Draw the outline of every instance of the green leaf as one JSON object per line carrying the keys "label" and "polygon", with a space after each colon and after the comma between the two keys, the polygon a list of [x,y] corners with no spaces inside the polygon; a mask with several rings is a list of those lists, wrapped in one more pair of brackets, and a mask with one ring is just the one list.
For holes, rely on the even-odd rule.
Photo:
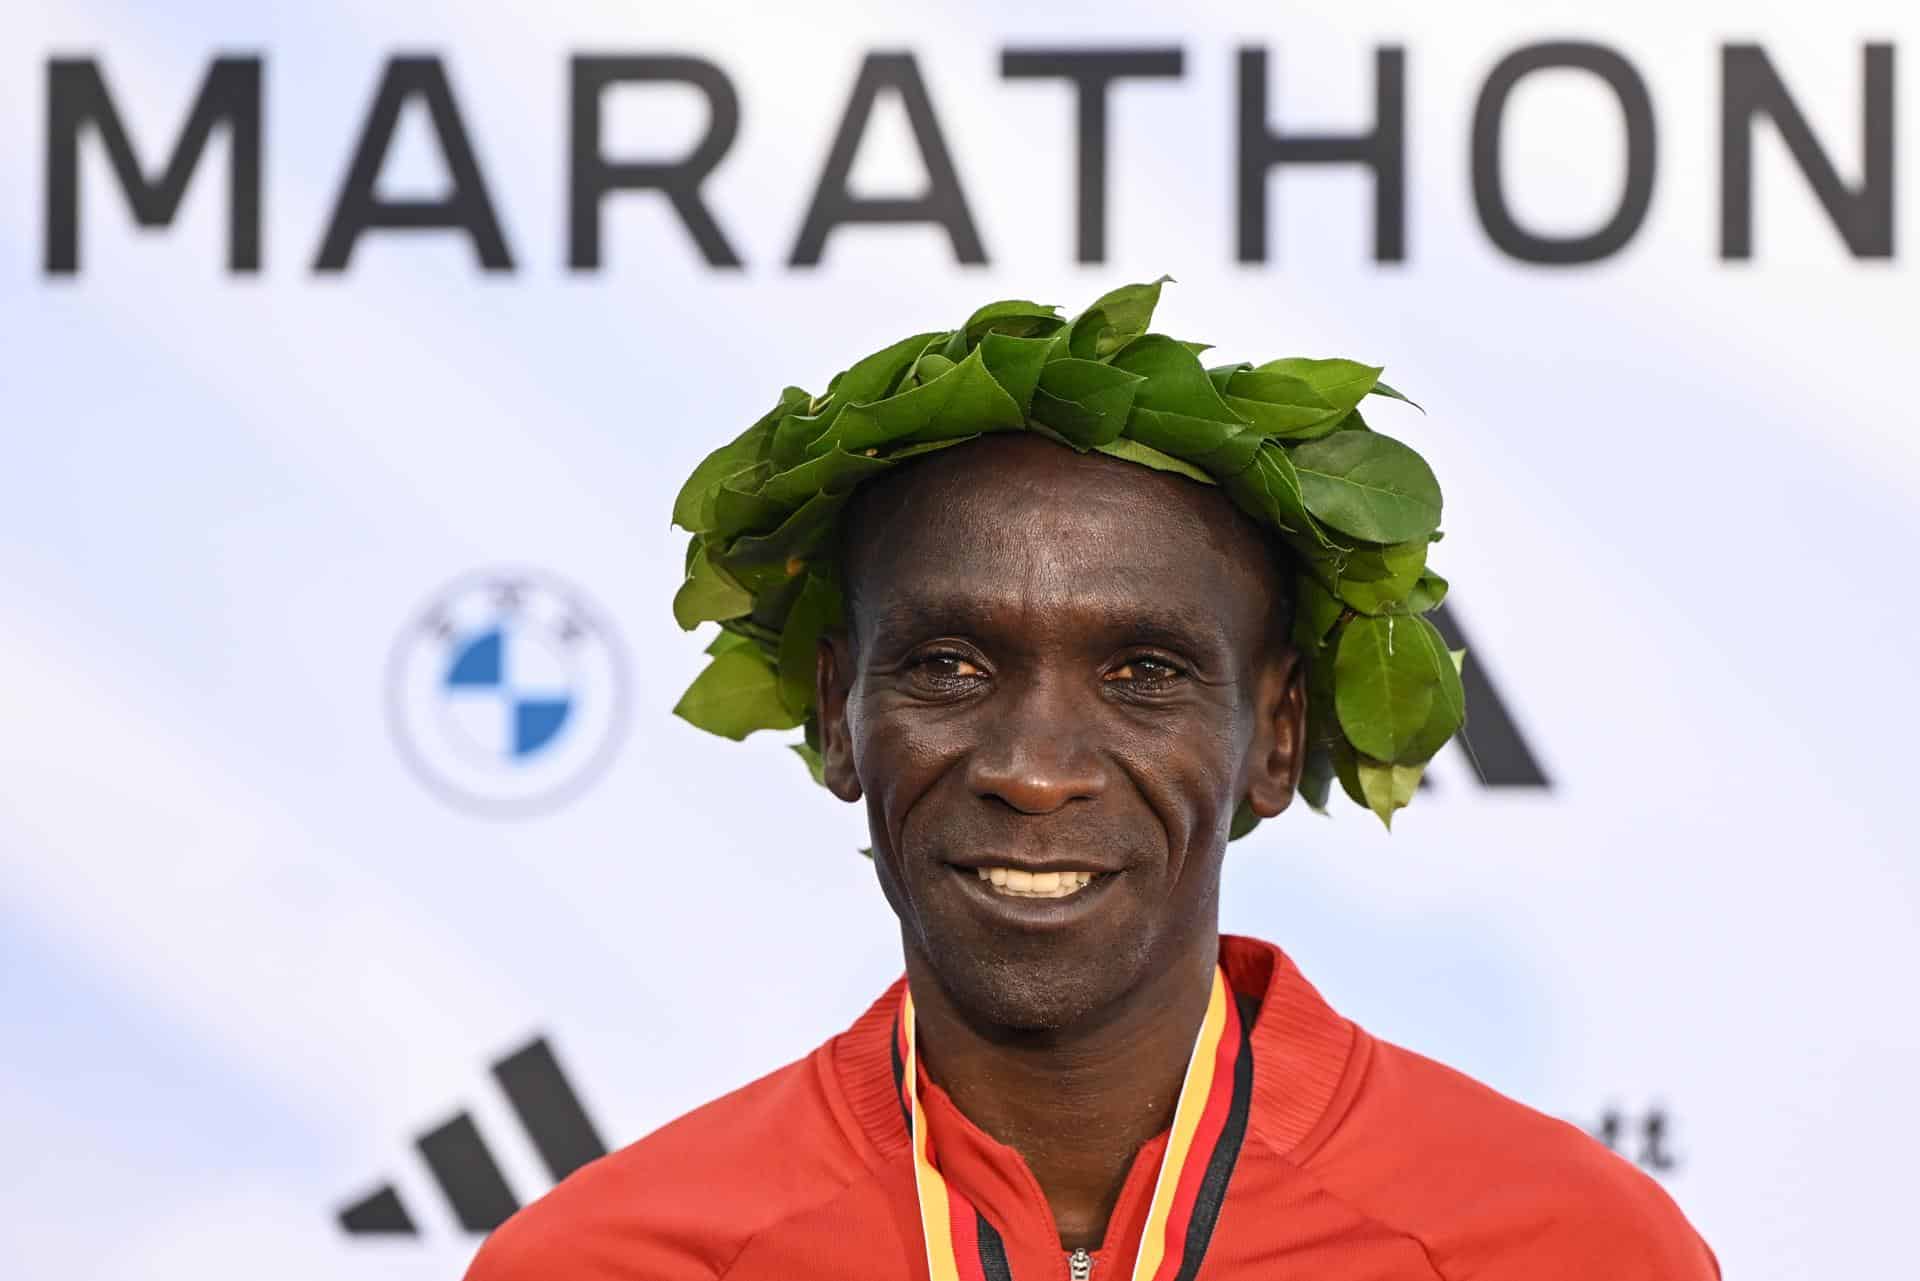
{"label": "green leaf", "polygon": [[1132,343],[1111,362],[1113,367],[1140,375],[1147,380],[1139,386],[1135,399],[1136,408],[1159,411],[1243,428],[1246,424],[1226,403],[1196,355],[1179,342],[1154,333]]}
{"label": "green leaf", "polygon": [[1185,458],[1216,478],[1237,476],[1252,466],[1258,458],[1264,438],[1253,427],[1203,419],[1180,414],[1136,407],[1128,420],[1128,436],[1167,453]]}
{"label": "green leaf", "polygon": [[1417,619],[1362,617],[1353,618],[1343,629],[1334,665],[1336,714],[1344,734],[1359,752],[1387,762],[1398,760],[1426,724],[1434,699],[1434,680],[1430,662],[1422,647],[1413,643]]}
{"label": "green leaf", "polygon": [[999,332],[988,332],[979,345],[980,356],[988,371],[1018,407],[1021,417],[1026,416],[1048,354],[1049,342],[1046,338],[1010,336]]}
{"label": "green leaf", "polygon": [[1397,543],[1426,538],[1440,525],[1442,494],[1429,466],[1416,452],[1394,439],[1371,431],[1340,431],[1318,440],[1304,442],[1289,451],[1299,475],[1305,506],[1316,517],[1342,533],[1376,543]]}
{"label": "green leaf", "polygon": [[1068,357],[1051,360],[1042,368],[1029,416],[1082,448],[1093,448],[1120,438],[1144,377],[1099,362]]}
{"label": "green leaf", "polygon": [[834,448],[767,479],[757,497],[785,512],[796,508],[814,495],[824,492],[838,493],[851,490],[861,482],[893,465],[890,459],[850,453],[841,448]]}
{"label": "green leaf", "polygon": [[722,629],[704,651],[708,656],[716,656],[734,649],[753,646],[755,642],[749,636]]}
{"label": "green leaf", "polygon": [[1371,389],[1370,394],[1377,395],[1401,401],[1412,406],[1424,414],[1425,410],[1421,405],[1397,390],[1383,382],[1376,382],[1375,386]]}
{"label": "green leaf", "polygon": [[1465,725],[1466,711],[1461,673],[1465,650],[1448,651],[1435,628],[1423,619],[1411,619],[1427,629],[1426,641],[1430,653],[1436,650],[1433,661],[1436,677],[1435,696],[1426,721],[1406,750],[1406,761],[1425,761],[1438,753]]}
{"label": "green leaf", "polygon": [[1186,459],[1216,477],[1233,477],[1253,464],[1263,437],[1224,401],[1196,355],[1181,344],[1158,334],[1141,337],[1113,359],[1113,367],[1144,376],[1127,427],[1127,435],[1164,452]]}
{"label": "green leaf", "polygon": [[1449,584],[1445,578],[1430,571],[1422,573],[1405,601],[1407,611],[1414,614],[1424,614],[1438,607],[1445,599]]}
{"label": "green leaf", "polygon": [[1316,578],[1302,574],[1297,581],[1294,633],[1297,646],[1305,650],[1317,649],[1338,623],[1345,608]]}
{"label": "green leaf", "polygon": [[835,376],[828,388],[832,400],[844,405],[865,403],[891,394],[914,361],[932,345],[948,336],[947,331],[929,331],[910,336],[864,357]]}
{"label": "green leaf", "polygon": [[737,741],[759,729],[791,729],[801,724],[801,718],[793,715],[780,698],[777,677],[772,667],[756,652],[738,648],[715,657],[682,696],[673,713],[702,729]]}
{"label": "green leaf", "polygon": [[790,712],[803,717],[813,706],[816,689],[817,651],[820,638],[841,616],[842,603],[839,591],[821,575],[809,574],[799,595],[785,620],[778,657],[778,673],[782,698]]}
{"label": "green leaf", "polygon": [[1096,451],[1158,470],[1172,472],[1209,485],[1217,483],[1206,472],[1184,461],[1133,439],[1124,438],[1095,446]]}
{"label": "green leaf", "polygon": [[1258,449],[1251,466],[1232,476],[1226,483],[1227,490],[1239,506],[1259,522],[1289,533],[1312,539],[1319,548],[1329,549],[1333,546],[1305,508],[1297,475],[1285,450],[1277,445]]}
{"label": "green leaf", "polygon": [[783,391],[780,403],[738,437],[708,454],[684,483],[675,500],[672,519],[673,523],[691,532],[703,533],[713,528],[711,501],[713,492],[732,476],[752,468],[766,456],[777,421],[796,404],[804,404],[808,397],[800,388],[788,387]]}
{"label": "green leaf", "polygon": [[1021,407],[987,370],[981,348],[975,348],[964,360],[932,381],[875,402],[850,405],[828,431],[808,447],[816,456],[836,446],[853,453],[897,443],[921,442],[1022,426],[1024,416]]}
{"label": "green leaf", "polygon": [[1425,768],[1425,762],[1406,765],[1392,765],[1362,757],[1356,761],[1355,771],[1359,788],[1368,808],[1391,830],[1393,814],[1410,803],[1416,792],[1420,778]]}
{"label": "green leaf", "polygon": [[1336,418],[1353,409],[1377,384],[1381,369],[1343,358],[1315,359],[1295,357],[1272,361],[1257,367],[1255,373],[1287,375],[1302,380],[1336,410]]}
{"label": "green leaf", "polygon": [[1360,616],[1344,624],[1334,664],[1334,705],[1342,732],[1359,752],[1388,764],[1413,764],[1432,757],[1464,720],[1464,699],[1460,680],[1437,630],[1423,618],[1402,616],[1372,617]]}
{"label": "green leaf", "polygon": [[1228,840],[1237,840],[1248,834],[1258,826],[1261,820],[1253,811],[1249,802],[1243,798],[1236,808],[1231,820]]}
{"label": "green leaf", "polygon": [[823,757],[817,749],[804,742],[790,745],[790,749],[804,762],[815,784],[825,785]]}
{"label": "green leaf", "polygon": [[1150,283],[1127,285],[1103,295],[1072,321],[1066,336],[1068,355],[1082,359],[1105,359],[1145,333],[1157,304],[1162,284],[1172,279],[1164,276]]}
{"label": "green leaf", "polygon": [[1326,747],[1317,745],[1308,747],[1298,789],[1299,795],[1314,812],[1325,816],[1335,771],[1331,752]]}
{"label": "green leaf", "polygon": [[1357,756],[1351,745],[1343,738],[1338,738],[1330,746],[1330,753],[1336,776],[1343,790],[1354,803],[1363,807],[1368,807],[1368,800],[1360,784]]}
{"label": "green leaf", "polygon": [[1381,614],[1403,609],[1409,594],[1415,590],[1424,571],[1428,542],[1422,538],[1403,543],[1357,548],[1343,561],[1335,592],[1344,603],[1363,614]]}
{"label": "green leaf", "polygon": [[1217,391],[1224,397],[1227,393],[1228,386],[1235,375],[1253,368],[1250,362],[1243,362],[1207,367],[1205,372]]}
{"label": "green leaf", "polygon": [[758,594],[784,584],[822,552],[829,541],[833,525],[849,495],[821,493],[811,498],[769,534],[738,538],[714,562],[750,592]]}
{"label": "green leaf", "polygon": [[771,464],[763,462],[746,471],[739,473],[713,492],[708,540],[716,544],[729,542],[743,534],[764,532],[777,526],[789,513],[789,507],[764,496],[761,491],[770,473]]}
{"label": "green leaf", "polygon": [[1254,424],[1266,435],[1285,440],[1304,440],[1329,433],[1344,411],[1329,402],[1307,381],[1289,374],[1249,368],[1235,374],[1224,387],[1226,403],[1238,414]]}
{"label": "green leaf", "polygon": [[[779,421],[775,429],[766,461],[773,467],[784,469],[804,459],[811,444],[828,429],[845,407],[845,401],[829,399],[824,401],[812,401],[798,407]],[[818,406],[817,412],[805,412],[809,405]]]}
{"label": "green leaf", "polygon": [[729,576],[713,566],[703,548],[693,561],[689,574],[675,595],[673,609],[675,619],[684,630],[691,630],[703,621],[722,621],[747,614],[753,606],[753,596]]}
{"label": "green leaf", "polygon": [[948,336],[943,330],[912,335],[859,360],[832,378],[826,398],[812,403],[807,414],[794,414],[782,420],[775,434],[770,456],[782,467],[792,466],[811,452],[826,452],[813,448],[821,436],[827,433],[849,405],[869,402],[890,395],[928,346]]}
{"label": "green leaf", "polygon": [[964,340],[969,344],[977,344],[989,331],[1017,337],[1034,337],[1047,335],[1061,328],[1066,322],[1059,316],[1057,307],[1021,300],[1008,300],[988,304],[972,314],[963,327]]}
{"label": "green leaf", "polygon": [[909,381],[916,386],[930,381],[953,368],[957,362],[940,353],[930,351],[922,354],[916,361],[909,375]]}

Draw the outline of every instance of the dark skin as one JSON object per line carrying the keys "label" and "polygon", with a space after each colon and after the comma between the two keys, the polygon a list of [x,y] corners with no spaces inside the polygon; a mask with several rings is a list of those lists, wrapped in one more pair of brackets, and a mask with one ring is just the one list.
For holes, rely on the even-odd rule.
{"label": "dark skin", "polygon": [[[1217,965],[1219,875],[1232,815],[1242,797],[1265,819],[1291,803],[1302,766],[1305,698],[1300,664],[1285,639],[1281,573],[1258,531],[1217,488],[1016,432],[943,450],[863,490],[847,518],[848,629],[821,644],[817,689],[827,784],[842,800],[866,800],[879,884],[899,919],[923,1062],[968,1119],[1021,1154],[1044,1190],[1065,1247],[1098,1247],[1135,1153],[1168,1125]],[[1012,898],[979,879],[979,867],[1096,872],[1089,886],[1064,899]]]}

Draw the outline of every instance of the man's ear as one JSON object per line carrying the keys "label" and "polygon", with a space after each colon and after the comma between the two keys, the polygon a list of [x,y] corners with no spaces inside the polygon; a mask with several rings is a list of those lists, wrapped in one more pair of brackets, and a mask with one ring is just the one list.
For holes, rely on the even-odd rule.
{"label": "man's ear", "polygon": [[1295,795],[1304,766],[1306,697],[1304,665],[1292,646],[1283,646],[1266,658],[1256,684],[1255,731],[1249,754],[1246,799],[1254,814],[1263,819],[1276,817],[1288,807]]}
{"label": "man's ear", "polygon": [[817,651],[816,676],[816,700],[824,781],[831,792],[842,801],[853,802],[861,799],[862,791],[855,769],[846,716],[853,666],[851,651],[846,634],[841,630],[822,635]]}

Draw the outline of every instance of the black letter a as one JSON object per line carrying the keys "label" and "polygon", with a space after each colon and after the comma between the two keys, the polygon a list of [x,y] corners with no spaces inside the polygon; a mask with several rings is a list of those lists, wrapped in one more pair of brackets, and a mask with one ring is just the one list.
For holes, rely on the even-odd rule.
{"label": "black letter a", "polygon": [[[343,271],[359,236],[367,229],[462,229],[470,236],[481,264],[488,270],[511,270],[513,264],[438,57],[397,57],[389,60],[314,267],[316,271]],[[444,199],[431,201],[388,201],[373,192],[405,99],[422,94],[453,181],[452,191]]]}

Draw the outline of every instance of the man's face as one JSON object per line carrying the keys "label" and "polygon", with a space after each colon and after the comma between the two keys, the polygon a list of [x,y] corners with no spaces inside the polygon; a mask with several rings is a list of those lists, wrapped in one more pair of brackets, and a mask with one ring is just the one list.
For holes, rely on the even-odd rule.
{"label": "man's face", "polygon": [[1218,489],[1021,433],[985,439],[938,453],[860,499],[847,558],[851,632],[822,649],[821,705],[830,783],[846,799],[865,795],[878,875],[910,949],[917,949],[958,1006],[983,1023],[1019,1028],[1061,1028],[1098,1016],[1152,974],[1215,939],[1219,868],[1235,806],[1249,794],[1262,814],[1285,807],[1296,775],[1302,701],[1296,668],[1276,620],[1277,572],[1259,536]]}

